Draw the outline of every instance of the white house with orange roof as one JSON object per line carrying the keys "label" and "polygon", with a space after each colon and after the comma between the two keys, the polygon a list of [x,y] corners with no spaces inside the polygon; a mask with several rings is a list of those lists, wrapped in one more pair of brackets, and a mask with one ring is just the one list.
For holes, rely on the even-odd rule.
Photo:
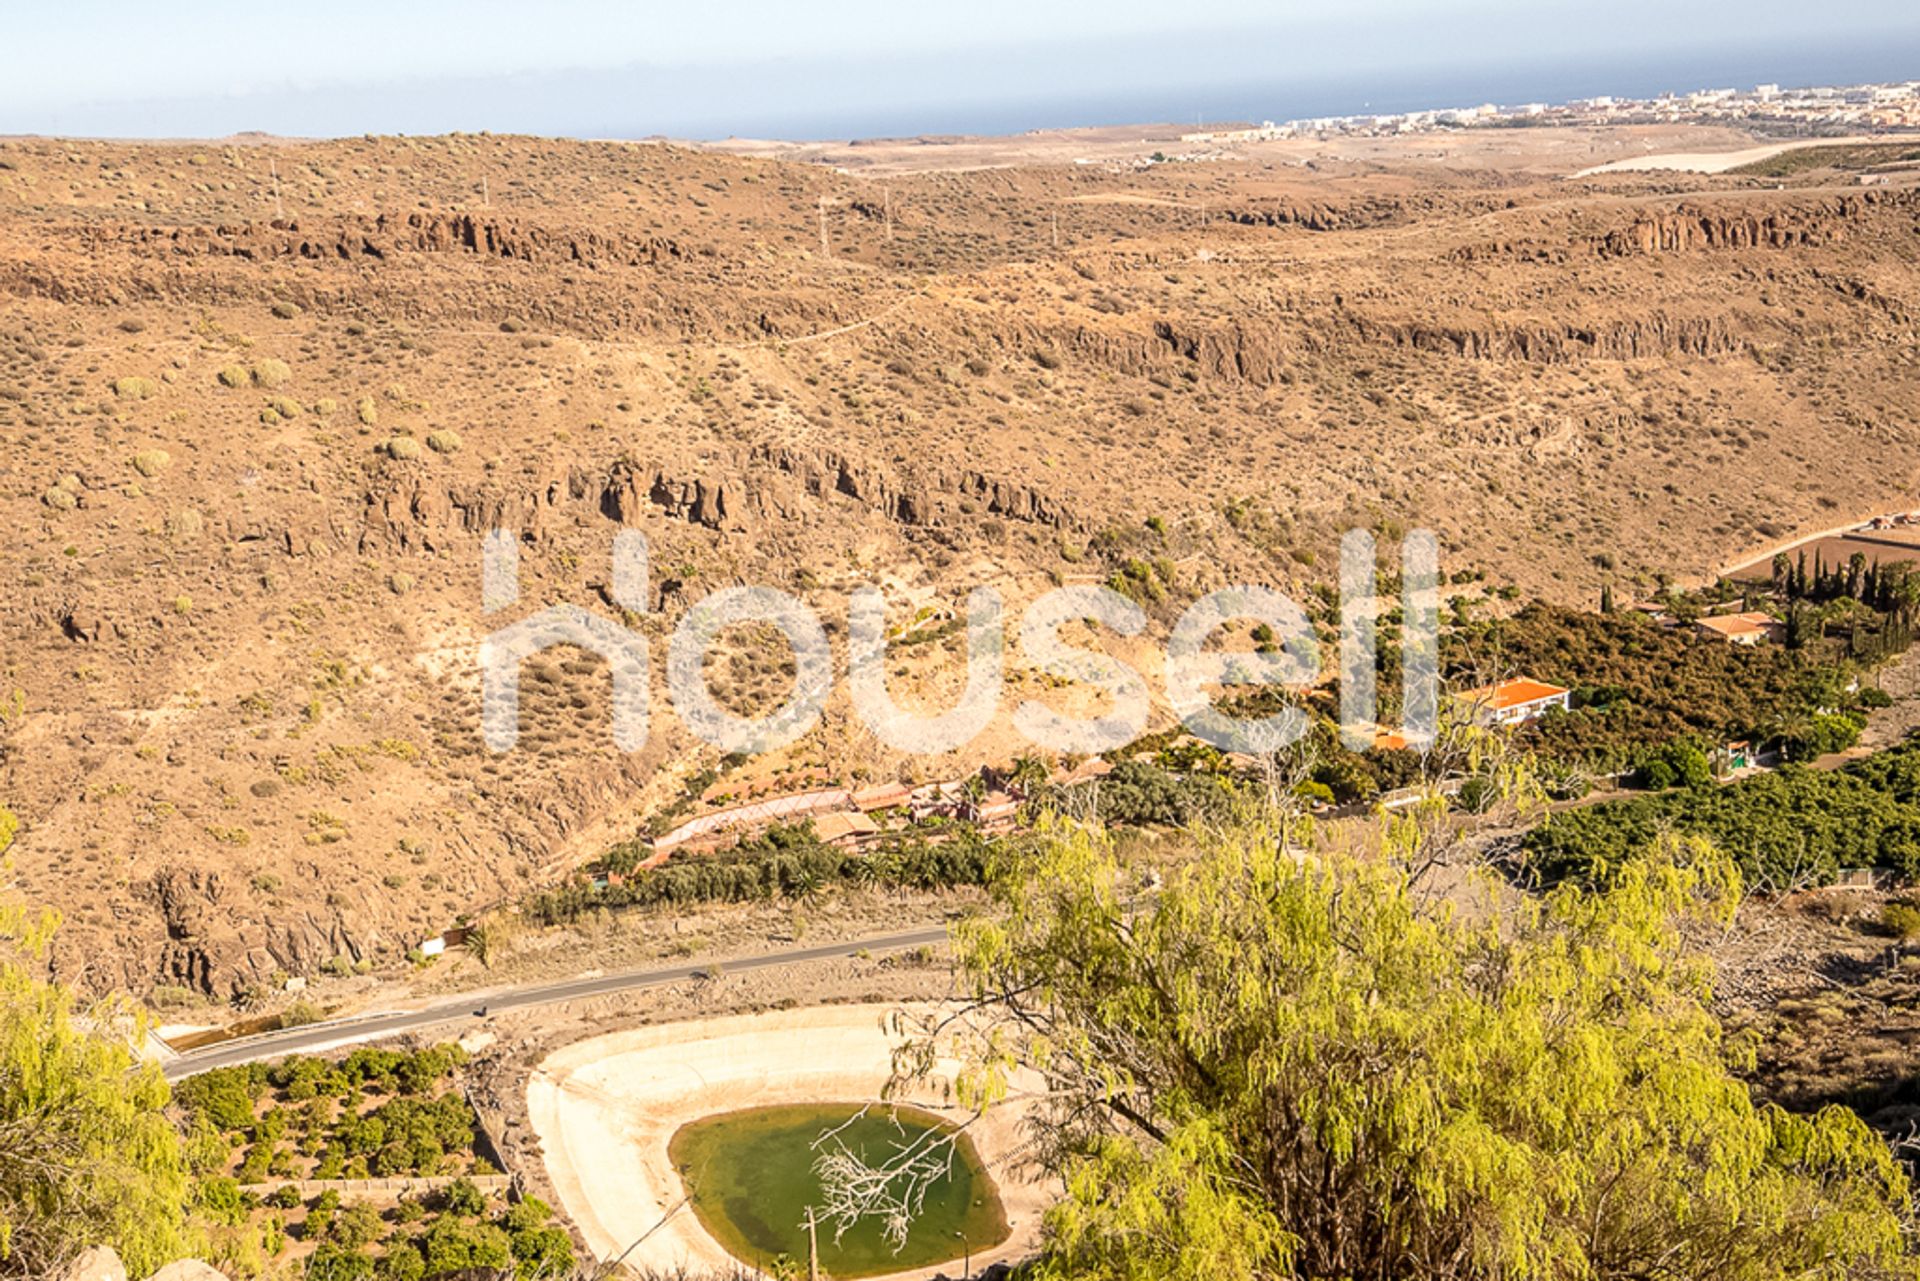
{"label": "white house with orange roof", "polygon": [[1695,630],[1698,635],[1732,644],[1751,646],[1764,641],[1785,641],[1786,625],[1765,612],[1749,611],[1703,617],[1696,620]]}
{"label": "white house with orange roof", "polygon": [[1460,701],[1469,709],[1475,721],[1483,725],[1511,726],[1531,721],[1554,709],[1567,710],[1570,705],[1570,689],[1528,678],[1514,678],[1492,685],[1467,691],[1459,696]]}

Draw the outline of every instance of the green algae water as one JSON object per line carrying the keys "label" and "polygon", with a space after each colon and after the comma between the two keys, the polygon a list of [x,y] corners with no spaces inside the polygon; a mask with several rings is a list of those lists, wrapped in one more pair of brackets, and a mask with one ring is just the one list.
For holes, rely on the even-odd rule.
{"label": "green algae water", "polygon": [[[819,1153],[813,1145],[823,1132],[845,1123],[861,1109],[855,1104],[810,1104],[750,1109],[703,1118],[683,1126],[669,1143],[669,1155],[684,1180],[699,1221],[719,1243],[743,1262],[766,1269],[782,1254],[804,1269],[807,1256],[806,1210],[823,1200],[813,1165]],[[849,1229],[836,1245],[831,1225],[821,1225],[818,1234],[822,1272],[834,1278],[858,1278],[935,1265],[962,1258],[964,1241],[976,1258],[1011,1235],[999,1198],[970,1141],[963,1135],[956,1145],[950,1173],[929,1190],[922,1215],[897,1254],[883,1238],[879,1223],[866,1220]],[[876,1106],[838,1136],[847,1149],[876,1164],[922,1133],[949,1128],[933,1115],[913,1109]]]}

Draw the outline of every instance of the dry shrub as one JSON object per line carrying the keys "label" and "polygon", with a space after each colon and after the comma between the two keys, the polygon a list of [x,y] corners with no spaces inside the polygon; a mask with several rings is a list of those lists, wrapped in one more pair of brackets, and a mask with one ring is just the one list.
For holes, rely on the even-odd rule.
{"label": "dry shrub", "polygon": [[166,470],[172,462],[170,455],[166,450],[155,448],[136,453],[130,460],[130,464],[142,477],[151,478]]}

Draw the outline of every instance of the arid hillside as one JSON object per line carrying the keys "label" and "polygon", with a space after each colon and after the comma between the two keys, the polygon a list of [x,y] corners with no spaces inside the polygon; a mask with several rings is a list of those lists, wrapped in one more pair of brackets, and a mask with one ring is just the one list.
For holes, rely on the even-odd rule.
{"label": "arid hillside", "polygon": [[[622,526],[648,535],[656,684],[673,622],[693,599],[740,581],[782,586],[814,602],[842,640],[848,591],[882,584],[909,639],[890,668],[935,699],[954,687],[961,638],[939,622],[982,583],[1018,602],[1059,583],[1118,581],[1163,625],[1208,587],[1251,580],[1306,593],[1330,581],[1341,530],[1436,528],[1464,592],[1587,601],[1605,580],[1629,596],[1662,575],[1699,576],[1798,530],[1920,503],[1920,189],[1818,170],[1778,179],[1618,175],[1574,181],[1496,157],[1318,160],[1280,153],[1189,164],[1049,164],[869,177],[808,164],[655,145],[457,137],[150,145],[0,140],[0,585],[0,800],[20,813],[15,887],[68,913],[51,965],[92,985],[253,998],[299,976],[396,963],[418,939],[546,879],[703,788],[716,761],[657,704],[647,748],[623,755],[609,741],[604,663],[555,652],[528,666],[519,749],[496,757],[480,741],[477,643],[499,617],[481,611],[479,540],[494,527],[522,534],[520,610],[566,600],[614,613],[608,549]],[[889,778],[931,765],[890,758],[835,703],[818,731],[741,778]],[[718,696],[740,707],[785,695],[783,646],[748,633],[708,673]],[[975,750],[1005,760],[1012,743],[996,729]]]}

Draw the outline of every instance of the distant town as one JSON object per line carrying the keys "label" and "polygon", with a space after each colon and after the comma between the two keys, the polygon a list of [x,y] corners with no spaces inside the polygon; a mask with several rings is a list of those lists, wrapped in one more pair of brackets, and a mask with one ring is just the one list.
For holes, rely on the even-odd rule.
{"label": "distant town", "polygon": [[1920,79],[1901,83],[1783,88],[1777,84],[1759,84],[1749,89],[1721,88],[1664,94],[1648,99],[1608,96],[1584,98],[1557,105],[1538,102],[1504,106],[1492,104],[1431,109],[1400,113],[1323,117],[1183,134],[1182,142],[1199,145],[1234,144],[1321,135],[1384,136],[1470,128],[1698,123],[1731,124],[1788,137],[1920,128]]}

